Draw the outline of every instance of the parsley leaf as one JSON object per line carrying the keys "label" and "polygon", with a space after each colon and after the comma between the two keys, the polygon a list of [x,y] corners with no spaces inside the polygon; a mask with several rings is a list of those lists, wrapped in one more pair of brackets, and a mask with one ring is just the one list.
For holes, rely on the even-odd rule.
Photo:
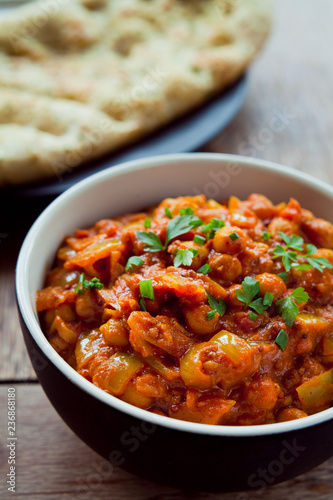
{"label": "parsley leaf", "polygon": [[272,293],[266,292],[264,296],[263,303],[266,306],[271,306],[274,298],[274,294]]}
{"label": "parsley leaf", "polygon": [[197,270],[197,273],[201,273],[205,275],[209,273],[211,271],[211,267],[206,263]]}
{"label": "parsley leaf", "polygon": [[177,249],[174,253],[174,265],[175,267],[179,267],[180,265],[189,266],[192,264],[193,260],[194,257],[198,254],[198,250],[192,249],[187,250],[185,249]]}
{"label": "parsley leaf", "polygon": [[284,351],[289,341],[289,338],[285,331],[286,330],[281,329],[276,338],[274,342],[279,346],[282,351]]}
{"label": "parsley leaf", "polygon": [[248,306],[259,314],[263,314],[263,312],[269,307],[265,305],[264,306],[263,299],[261,298],[259,298],[254,301],[252,301]]}
{"label": "parsley leaf", "polygon": [[325,258],[315,257],[308,257],[307,259],[310,265],[314,268],[318,270],[322,273],[324,268],[329,268],[331,269],[333,267],[331,263]]}
{"label": "parsley leaf", "polygon": [[93,279],[89,281],[85,279],[85,274],[81,273],[79,277],[79,281],[75,290],[75,294],[81,295],[83,294],[85,289],[91,290],[94,289],[102,289],[104,286],[97,277],[91,278]]}
{"label": "parsley leaf", "polygon": [[[274,249],[273,254],[273,259],[275,258],[282,257],[282,261],[286,271],[289,272],[292,266],[292,262],[297,263],[298,253],[294,250],[303,251],[304,240],[302,237],[295,235],[290,236],[283,232],[279,232],[282,239],[286,243],[286,247],[282,247],[279,243]],[[290,247],[293,250],[288,251]]]}
{"label": "parsley leaf", "polygon": [[207,313],[207,319],[208,321],[213,318],[215,317],[216,313],[218,313],[221,317],[225,314],[226,308],[226,304],[221,297],[217,302],[217,300],[214,296],[207,292],[206,293],[208,298],[208,302],[212,310]]}
{"label": "parsley leaf", "polygon": [[291,268],[292,262],[297,262],[297,252],[293,251],[287,251],[288,247],[284,248],[280,245],[276,245],[273,252],[273,259],[280,257],[282,257],[282,261],[286,271],[289,272]]}
{"label": "parsley leaf", "polygon": [[250,320],[255,321],[257,319],[258,315],[253,312],[250,312],[249,317]]}
{"label": "parsley leaf", "polygon": [[136,233],[138,234],[137,235],[140,240],[146,244],[144,248],[147,251],[152,252],[156,252],[164,250],[164,247],[160,239],[156,234],[151,231],[148,232],[140,231]]}
{"label": "parsley leaf", "polygon": [[286,234],[282,232],[278,232],[283,240],[287,245],[287,249],[291,248],[295,250],[303,251],[304,239],[301,237],[296,235],[292,235],[291,237]]}
{"label": "parsley leaf", "polygon": [[143,261],[140,257],[136,256],[133,256],[128,259],[125,269],[126,271],[131,270],[133,270],[133,266],[138,267],[142,266],[143,265]]}
{"label": "parsley leaf", "polygon": [[213,310],[209,311],[206,316],[208,322],[209,321],[216,317],[217,312],[214,308]]}
{"label": "parsley leaf", "polygon": [[265,230],[262,234],[262,238],[264,241],[268,241],[270,239],[271,235],[271,233],[266,231]]}
{"label": "parsley leaf", "polygon": [[236,292],[237,297],[240,301],[245,303],[246,306],[254,310],[256,313],[261,314],[268,309],[272,303],[273,299],[273,294],[266,293],[263,300],[260,296],[256,298],[260,291],[260,282],[250,277],[246,277],[242,283],[242,289],[237,289]]}
{"label": "parsley leaf", "polygon": [[242,283],[242,290],[240,289],[236,290],[237,297],[240,301],[244,302],[246,306],[249,306],[255,296],[259,293],[260,289],[260,282],[248,276],[247,276]]}
{"label": "parsley leaf", "polygon": [[309,295],[304,290],[304,288],[300,287],[292,292],[288,297],[280,299],[276,302],[276,306],[278,314],[282,314],[282,318],[290,328],[293,324],[299,311],[299,309],[296,303],[300,304],[309,301]]}
{"label": "parsley leaf", "polygon": [[176,217],[170,220],[167,225],[166,236],[166,240],[164,246],[159,237],[154,233],[150,231],[148,232],[140,231],[136,233],[139,239],[146,244],[144,248],[147,251],[151,252],[155,252],[162,251],[166,249],[169,242],[173,239],[180,235],[185,234],[191,230],[195,227],[199,227],[203,224],[202,220],[197,217],[192,215]]}
{"label": "parsley leaf", "polygon": [[183,234],[185,234],[191,230],[195,227],[198,227],[204,223],[198,217],[191,215],[176,217],[169,221],[167,227],[165,248],[169,242],[173,239]]}
{"label": "parsley leaf", "polygon": [[288,276],[286,272],[282,272],[276,275],[281,278],[284,282],[287,282],[288,280]]}

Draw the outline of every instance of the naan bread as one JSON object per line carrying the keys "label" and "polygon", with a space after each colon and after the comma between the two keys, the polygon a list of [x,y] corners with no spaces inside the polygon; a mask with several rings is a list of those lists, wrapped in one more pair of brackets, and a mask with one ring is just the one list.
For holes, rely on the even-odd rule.
{"label": "naan bread", "polygon": [[6,14],[0,21],[0,185],[22,184],[54,176],[58,177],[85,162],[139,139],[202,103],[235,81],[242,73],[261,47],[270,29],[270,0],[41,0]]}

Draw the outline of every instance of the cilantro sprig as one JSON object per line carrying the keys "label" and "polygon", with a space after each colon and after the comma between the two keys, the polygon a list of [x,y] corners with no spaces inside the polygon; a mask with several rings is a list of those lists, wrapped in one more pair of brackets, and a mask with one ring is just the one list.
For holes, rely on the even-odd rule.
{"label": "cilantro sprig", "polygon": [[174,253],[174,265],[175,267],[179,267],[180,265],[189,266],[192,264],[193,260],[194,257],[198,254],[198,250],[194,249],[188,249],[190,250],[184,249],[177,249]]}
{"label": "cilantro sprig", "polygon": [[151,252],[165,251],[170,241],[179,236],[187,233],[194,228],[202,225],[203,224],[202,220],[195,216],[191,215],[186,215],[184,216],[179,216],[172,219],[168,222],[167,226],[165,243],[163,244],[160,239],[156,234],[151,231],[146,232],[142,231],[137,232],[137,235],[140,240],[145,243],[144,250]]}
{"label": "cilantro sprig", "polygon": [[[305,254],[300,254],[296,251],[303,252],[304,250],[304,240],[302,237],[295,235],[290,236],[282,232],[279,233],[286,246],[284,247],[278,243],[274,249],[272,258],[275,259],[281,257],[286,271],[289,272],[292,267],[299,270],[305,270],[314,268],[323,273],[323,269],[326,268],[332,269],[333,265],[326,259],[321,257],[311,257],[317,253],[317,247],[311,244],[306,245],[307,250]],[[305,258],[307,263],[302,264],[298,264],[298,258]]]}
{"label": "cilantro sprig", "polygon": [[222,317],[225,313],[226,309],[226,304],[221,297],[218,301],[214,296],[207,292],[206,293],[208,298],[208,302],[212,310],[207,313],[207,321],[209,321],[215,317],[217,313]]}
{"label": "cilantro sprig", "polygon": [[95,277],[90,280],[91,281],[86,280],[85,275],[84,273],[81,273],[79,277],[79,281],[75,289],[75,293],[79,295],[81,295],[84,293],[85,289],[89,290],[96,289],[101,289],[105,286],[100,282],[99,278]]}
{"label": "cilantro sprig", "polygon": [[305,303],[309,300],[309,296],[307,292],[305,292],[304,288],[300,287],[294,290],[289,296],[278,300],[276,304],[277,313],[282,314],[282,318],[290,328],[293,324],[299,311],[299,308],[297,304]]}

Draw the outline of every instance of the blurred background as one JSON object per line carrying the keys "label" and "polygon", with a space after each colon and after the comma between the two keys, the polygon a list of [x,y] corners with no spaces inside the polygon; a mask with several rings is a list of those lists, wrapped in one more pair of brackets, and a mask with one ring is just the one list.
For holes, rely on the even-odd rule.
{"label": "blurred background", "polygon": [[[15,264],[20,246],[28,229],[45,206],[52,200],[52,196],[10,196],[1,188],[0,193],[1,218],[0,223],[0,382],[0,437],[5,435],[6,421],[4,411],[8,387],[17,387],[18,421],[20,444],[18,450],[18,485],[15,497],[36,499],[99,498],[168,500],[182,498],[244,500],[248,498],[278,499],[284,496],[291,499],[331,499],[333,494],[333,459],[318,468],[292,481],[255,493],[217,495],[211,494],[191,494],[148,483],[118,469],[111,470],[106,462],[84,445],[64,424],[47,401],[38,384],[25,350],[16,311],[14,284]],[[247,71],[244,97],[239,112],[226,127],[196,150],[245,155],[277,162],[311,174],[328,183],[333,184],[333,127],[332,98],[333,76],[332,52],[333,40],[333,2],[329,0],[274,0],[274,27],[265,48]],[[0,7],[18,3],[0,0]],[[2,498],[9,498],[7,490],[3,489]],[[1,459],[0,469],[3,473],[6,465]],[[4,449],[1,445],[0,456],[5,457]]]}

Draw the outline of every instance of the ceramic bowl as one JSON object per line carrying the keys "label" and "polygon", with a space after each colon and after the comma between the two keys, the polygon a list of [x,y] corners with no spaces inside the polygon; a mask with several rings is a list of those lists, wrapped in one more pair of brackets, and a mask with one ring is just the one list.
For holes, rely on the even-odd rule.
{"label": "ceramic bowl", "polygon": [[264,194],[276,203],[293,197],[318,216],[333,221],[333,188],[311,177],[292,169],[265,161],[230,155],[193,153],[161,156],[137,160],[105,170],[82,181],[64,193],[48,206],[33,225],[24,242],[18,259],[16,277],[17,300],[24,337],[31,360],[40,382],[48,398],[68,426],[86,443],[97,452],[111,462],[112,467],[119,466],[142,477],[171,486],[204,491],[241,491],[251,489],[261,492],[266,487],[289,479],[307,471],[329,458],[333,453],[333,408],[303,419],[273,424],[242,427],[205,425],[181,421],[150,413],[126,403],[100,390],[77,373],[56,353],[46,339],[40,327],[35,307],[35,294],[43,285],[46,271],[52,263],[57,249],[64,236],[78,227],[86,227],[101,219],[141,210],[158,203],[164,198],[203,193],[209,198],[222,200],[233,194],[244,200],[252,192]]}

